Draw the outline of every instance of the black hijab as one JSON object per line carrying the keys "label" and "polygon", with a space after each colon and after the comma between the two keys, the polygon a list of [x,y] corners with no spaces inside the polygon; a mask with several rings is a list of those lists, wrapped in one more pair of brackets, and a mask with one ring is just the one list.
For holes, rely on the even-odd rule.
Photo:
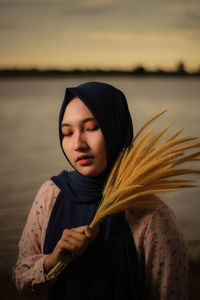
{"label": "black hijab", "polygon": [[[62,150],[62,139],[61,124],[67,104],[75,97],[80,98],[94,116],[103,134],[105,141],[107,157],[107,166],[105,171],[101,175],[94,177],[90,177],[84,176],[76,171],[70,172],[64,171],[60,174],[51,178],[54,183],[60,188],[60,192],[58,196],[50,217],[44,244],[44,253],[51,253],[56,245],[61,236],[64,229],[90,224],[95,214],[102,196],[102,190],[111,169],[118,155],[123,148],[131,143],[133,136],[133,130],[132,123],[125,96],[121,91],[108,84],[97,82],[89,82],[75,87],[66,89],[64,100],[61,107],[59,118],[59,132],[60,142]],[[102,225],[96,237],[82,256],[69,264],[55,285],[52,294],[53,299],[81,300],[98,300],[102,299],[106,300],[139,299],[139,281],[136,251],[131,232],[122,214],[108,216]]]}
{"label": "black hijab", "polygon": [[103,134],[105,141],[107,153],[107,159],[108,163],[107,170],[110,170],[118,155],[121,151],[124,146],[130,145],[133,137],[133,129],[131,117],[128,108],[127,102],[125,97],[123,93],[118,89],[108,84],[103,83],[99,82],[89,82],[74,88],[67,88],[65,94],[64,100],[61,107],[59,118],[59,134],[61,147],[62,149],[62,136],[61,125],[66,106],[70,102],[72,98],[76,97],[80,98],[92,113],[99,125]]}

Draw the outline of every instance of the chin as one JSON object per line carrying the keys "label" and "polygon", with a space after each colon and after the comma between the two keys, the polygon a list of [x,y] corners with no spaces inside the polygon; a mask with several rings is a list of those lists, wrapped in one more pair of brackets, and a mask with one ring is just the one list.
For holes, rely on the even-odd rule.
{"label": "chin", "polygon": [[83,176],[92,177],[98,176],[99,174],[94,173],[96,172],[92,172],[82,171],[78,170],[78,172],[82,174]]}
{"label": "chin", "polygon": [[77,171],[84,176],[93,177],[100,175],[103,171],[99,171],[99,172],[92,167],[92,169],[89,165],[88,167],[86,166],[82,168],[76,168]]}

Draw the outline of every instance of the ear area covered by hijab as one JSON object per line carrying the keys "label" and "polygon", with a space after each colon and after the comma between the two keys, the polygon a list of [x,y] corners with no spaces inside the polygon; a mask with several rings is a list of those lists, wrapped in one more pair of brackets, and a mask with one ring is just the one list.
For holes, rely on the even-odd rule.
{"label": "ear area covered by hijab", "polygon": [[64,99],[61,108],[59,118],[59,134],[61,147],[62,149],[62,138],[61,125],[63,117],[66,107],[71,100],[75,97],[81,99],[91,112],[95,118],[103,134],[105,140],[108,164],[107,169],[111,169],[119,153],[120,153],[124,146],[130,145],[133,137],[133,129],[132,122],[126,99],[124,95],[120,90],[109,84],[104,83],[100,82],[87,82],[76,87],[66,88]]}

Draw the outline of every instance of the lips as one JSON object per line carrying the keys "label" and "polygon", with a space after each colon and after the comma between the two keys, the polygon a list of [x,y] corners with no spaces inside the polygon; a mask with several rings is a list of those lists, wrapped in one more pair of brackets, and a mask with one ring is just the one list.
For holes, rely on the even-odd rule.
{"label": "lips", "polygon": [[91,164],[94,157],[92,156],[86,155],[82,155],[77,158],[77,163],[81,166],[86,166]]}
{"label": "lips", "polygon": [[94,157],[92,156],[86,155],[82,155],[77,158],[77,162],[81,160],[93,159],[92,158]]}

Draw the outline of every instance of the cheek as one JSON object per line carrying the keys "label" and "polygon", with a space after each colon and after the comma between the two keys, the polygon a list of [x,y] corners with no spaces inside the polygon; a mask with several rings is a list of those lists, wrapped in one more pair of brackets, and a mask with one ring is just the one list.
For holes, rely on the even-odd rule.
{"label": "cheek", "polygon": [[99,136],[98,136],[96,140],[93,140],[93,143],[95,144],[93,144],[99,157],[101,158],[102,162],[102,163],[106,164],[107,163],[107,159],[106,148],[103,136],[101,135]]}
{"label": "cheek", "polygon": [[70,161],[72,151],[71,150],[70,144],[71,143],[67,142],[64,138],[62,142],[62,147],[64,151],[64,152]]}

